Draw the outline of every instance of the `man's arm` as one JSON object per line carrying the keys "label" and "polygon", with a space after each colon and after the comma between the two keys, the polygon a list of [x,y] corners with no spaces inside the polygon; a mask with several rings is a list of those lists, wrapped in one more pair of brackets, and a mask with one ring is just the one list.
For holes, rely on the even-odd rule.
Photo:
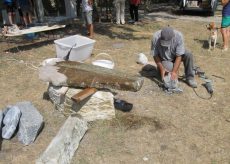
{"label": "man's arm", "polygon": [[229,1],[230,0],[221,0],[222,5],[225,6]]}
{"label": "man's arm", "polygon": [[163,79],[166,71],[165,70],[164,66],[163,66],[161,61],[159,57],[158,56],[154,56],[154,60],[157,65],[157,67],[158,67],[160,71],[161,77]]}
{"label": "man's arm", "polygon": [[174,66],[172,71],[171,74],[171,79],[173,80],[177,79],[178,75],[177,76],[178,72],[182,59],[182,57],[181,56],[177,56],[175,60]]}
{"label": "man's arm", "polygon": [[158,69],[159,67],[161,77],[162,79],[162,81],[165,75],[166,70],[165,69],[163,65],[162,66],[162,62],[159,56],[160,54],[157,44],[157,43],[159,39],[159,35],[160,31],[159,31],[155,33],[152,40],[151,41],[151,53],[153,56],[154,60],[157,65]]}

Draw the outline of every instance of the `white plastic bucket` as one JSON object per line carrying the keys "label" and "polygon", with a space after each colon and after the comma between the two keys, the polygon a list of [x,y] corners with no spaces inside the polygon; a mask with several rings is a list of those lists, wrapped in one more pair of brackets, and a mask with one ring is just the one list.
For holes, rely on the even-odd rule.
{"label": "white plastic bucket", "polygon": [[109,54],[105,53],[100,53],[94,58],[99,58],[100,55],[100,58],[103,56],[103,58],[101,59],[94,60],[92,63],[94,65],[110,69],[113,69],[115,65],[113,60],[111,56]]}
{"label": "white plastic bucket", "polygon": [[72,36],[71,36],[60,39],[54,41],[56,49],[57,58],[63,58],[67,55],[71,48],[71,51],[69,56],[69,60],[72,61],[83,61],[87,59],[91,56],[95,42],[95,40],[82,36],[78,35],[74,35]]}

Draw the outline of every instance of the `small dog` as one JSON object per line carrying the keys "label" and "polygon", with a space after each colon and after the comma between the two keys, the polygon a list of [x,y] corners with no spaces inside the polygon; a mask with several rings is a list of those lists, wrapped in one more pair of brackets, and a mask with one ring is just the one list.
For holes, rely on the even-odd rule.
{"label": "small dog", "polygon": [[208,41],[209,45],[209,51],[210,51],[212,47],[213,51],[215,49],[218,36],[218,29],[215,24],[216,23],[212,22],[208,25],[206,25],[207,28],[210,32]]}

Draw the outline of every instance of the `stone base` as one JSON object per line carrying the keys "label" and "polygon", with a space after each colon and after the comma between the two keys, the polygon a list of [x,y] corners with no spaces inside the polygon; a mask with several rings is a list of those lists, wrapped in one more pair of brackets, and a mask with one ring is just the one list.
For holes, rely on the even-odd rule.
{"label": "stone base", "polygon": [[65,98],[64,106],[64,110],[62,111],[73,113],[71,112],[76,112],[80,115],[86,120],[89,121],[93,121],[99,119],[110,119],[115,118],[115,111],[113,103],[113,94],[109,92],[101,91],[97,91],[96,93],[89,97],[79,103],[77,103],[70,98],[81,91],[83,90],[79,89],[72,89],[72,88],[67,91]]}
{"label": "stone base", "polygon": [[52,95],[51,101],[54,103],[57,110],[61,111],[64,115],[68,116],[72,114],[76,114],[76,113],[83,117],[86,121],[92,121],[100,119],[110,119],[115,118],[115,110],[113,102],[114,95],[110,92],[100,91],[98,91],[89,97],[78,103],[72,100],[71,97],[83,90],[81,89],[68,88],[68,91],[65,93],[64,98],[62,97],[63,93],[59,94],[59,88],[57,88],[49,87],[49,95]]}

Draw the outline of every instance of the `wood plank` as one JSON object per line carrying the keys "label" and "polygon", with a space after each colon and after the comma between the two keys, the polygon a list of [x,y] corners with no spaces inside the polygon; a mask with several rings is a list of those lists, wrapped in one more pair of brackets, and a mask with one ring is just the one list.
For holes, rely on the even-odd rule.
{"label": "wood plank", "polygon": [[47,26],[39,26],[31,27],[27,29],[19,30],[18,32],[12,33],[2,34],[5,36],[12,37],[17,36],[21,36],[26,34],[33,33],[48,31],[58,29],[63,28],[67,25],[55,25],[49,26],[45,25]]}
{"label": "wood plank", "polygon": [[77,102],[77,103],[81,102],[81,101],[95,93],[97,90],[98,89],[92,88],[87,88],[82,91],[71,97],[71,99]]}

